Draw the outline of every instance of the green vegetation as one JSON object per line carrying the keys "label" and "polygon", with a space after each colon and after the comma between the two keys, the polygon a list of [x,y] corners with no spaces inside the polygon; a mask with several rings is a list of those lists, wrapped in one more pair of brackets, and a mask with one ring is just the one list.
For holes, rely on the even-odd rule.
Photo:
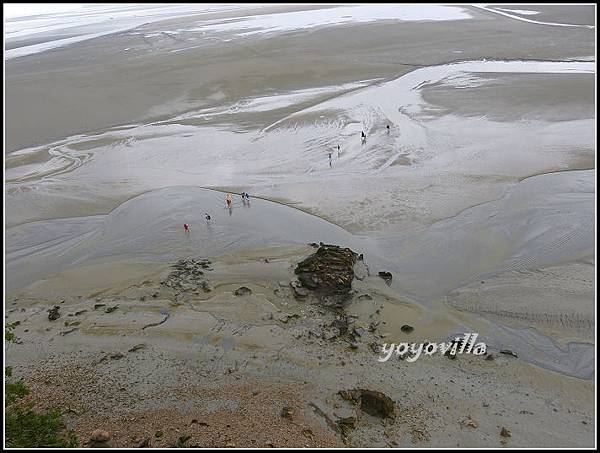
{"label": "green vegetation", "polygon": [[[29,390],[23,381],[13,379],[12,367],[5,367],[5,421],[6,447],[13,448],[66,447],[78,447],[78,441],[73,432],[66,430],[60,419],[61,412],[55,409],[44,413],[33,410],[31,402],[26,402],[22,399],[29,394]],[[7,324],[5,330],[5,340],[9,343],[19,343],[19,339],[15,335],[13,331],[18,324],[18,323]]]}

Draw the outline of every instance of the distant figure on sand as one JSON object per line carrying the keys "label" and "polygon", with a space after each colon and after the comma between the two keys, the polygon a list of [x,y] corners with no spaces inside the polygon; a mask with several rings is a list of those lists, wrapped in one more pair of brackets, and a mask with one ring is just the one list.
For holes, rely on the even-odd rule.
{"label": "distant figure on sand", "polygon": [[186,223],[185,222],[184,227],[185,234],[189,234],[189,225]]}
{"label": "distant figure on sand", "polygon": [[364,131],[361,131],[361,140],[362,144],[365,144],[366,142],[366,135]]}
{"label": "distant figure on sand", "polygon": [[232,197],[231,194],[227,194],[226,197],[226,202],[228,207],[231,208],[232,201]]}
{"label": "distant figure on sand", "polygon": [[341,153],[340,149],[340,145],[337,146],[338,158],[340,155],[340,151]]}
{"label": "distant figure on sand", "polygon": [[389,124],[385,127],[387,127],[387,132],[389,135],[390,131],[390,125]]}
{"label": "distant figure on sand", "polygon": [[205,213],[205,216],[207,223],[211,220],[211,216],[207,213]]}
{"label": "distant figure on sand", "polygon": [[332,164],[331,160],[332,158],[332,154],[330,151],[328,155],[329,159],[329,161],[330,167]]}

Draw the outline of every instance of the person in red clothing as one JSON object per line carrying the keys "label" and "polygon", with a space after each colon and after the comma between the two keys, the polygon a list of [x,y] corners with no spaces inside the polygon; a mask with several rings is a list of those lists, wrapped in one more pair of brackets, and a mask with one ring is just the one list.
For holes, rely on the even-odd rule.
{"label": "person in red clothing", "polygon": [[189,225],[186,223],[185,222],[184,227],[185,234],[189,234]]}

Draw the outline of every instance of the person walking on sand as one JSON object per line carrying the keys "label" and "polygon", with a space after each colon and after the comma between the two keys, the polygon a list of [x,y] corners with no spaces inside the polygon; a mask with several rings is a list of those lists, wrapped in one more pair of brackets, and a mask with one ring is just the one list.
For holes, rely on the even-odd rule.
{"label": "person walking on sand", "polygon": [[332,164],[332,154],[330,151],[328,155],[329,159],[329,163],[331,167]]}
{"label": "person walking on sand", "polygon": [[338,143],[337,150],[338,156],[339,158],[340,154],[341,150],[340,151],[340,146]]}
{"label": "person walking on sand", "polygon": [[207,223],[211,220],[211,216],[207,213],[205,213],[205,218],[207,222]]}
{"label": "person walking on sand", "polygon": [[231,194],[228,193],[226,196],[226,201],[228,208],[231,208],[232,200]]}
{"label": "person walking on sand", "polygon": [[366,143],[366,135],[364,131],[361,131],[361,143],[364,144]]}
{"label": "person walking on sand", "polygon": [[187,236],[189,233],[189,226],[186,222],[184,225],[184,231]]}
{"label": "person walking on sand", "polygon": [[385,127],[387,127],[387,132],[389,135],[390,131],[390,125],[389,124]]}

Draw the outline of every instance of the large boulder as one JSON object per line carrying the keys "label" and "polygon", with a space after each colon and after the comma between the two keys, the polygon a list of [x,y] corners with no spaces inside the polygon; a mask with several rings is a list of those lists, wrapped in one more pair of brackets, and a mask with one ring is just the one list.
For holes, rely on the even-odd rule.
{"label": "large boulder", "polygon": [[337,304],[347,299],[352,288],[352,282],[355,276],[353,267],[357,261],[359,255],[348,248],[344,248],[333,245],[321,244],[316,252],[298,264],[295,271],[299,281],[303,287],[310,290],[324,301],[328,301]]}

